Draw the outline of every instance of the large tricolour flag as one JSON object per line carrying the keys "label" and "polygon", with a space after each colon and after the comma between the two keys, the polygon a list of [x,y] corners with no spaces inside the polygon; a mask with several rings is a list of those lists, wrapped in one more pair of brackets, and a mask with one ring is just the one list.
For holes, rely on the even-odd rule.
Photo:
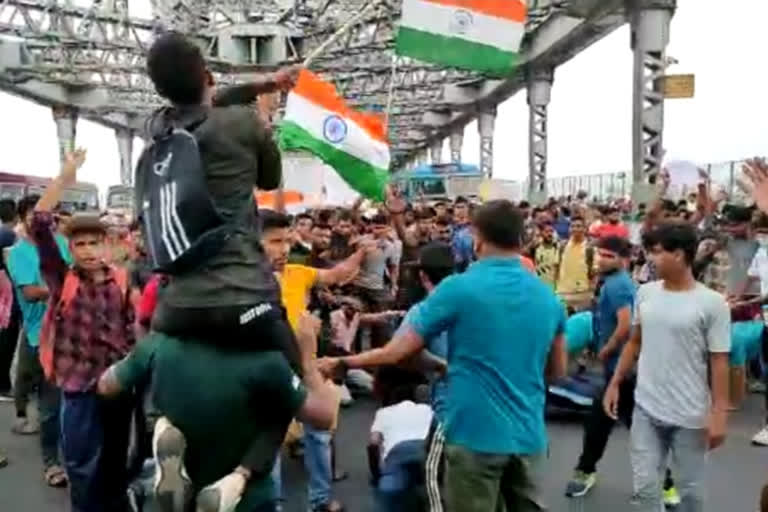
{"label": "large tricolour flag", "polygon": [[519,49],[525,32],[526,6],[524,0],[403,0],[402,15],[396,42],[396,53],[423,61],[501,76],[510,74],[515,68],[519,60]]}
{"label": "large tricolour flag", "polygon": [[307,70],[301,70],[296,86],[288,95],[285,113],[280,124],[279,136],[280,146],[286,150],[305,150],[317,156],[336,171],[350,186],[366,198],[383,201],[389,172],[390,156],[384,121],[379,116],[362,113],[349,108],[337,93],[334,86]]}

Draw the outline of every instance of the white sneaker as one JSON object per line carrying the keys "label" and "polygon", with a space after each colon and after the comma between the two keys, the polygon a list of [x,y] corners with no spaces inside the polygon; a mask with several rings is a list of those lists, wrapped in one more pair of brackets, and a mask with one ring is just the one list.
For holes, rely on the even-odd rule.
{"label": "white sneaker", "polygon": [[346,384],[342,384],[341,386],[337,386],[340,391],[340,405],[343,407],[347,407],[351,405],[355,401],[351,394]]}
{"label": "white sneaker", "polygon": [[246,481],[243,475],[235,472],[226,476],[214,483],[202,489],[197,497],[197,512],[233,512],[240,501],[243,493],[245,489]]}
{"label": "white sneaker", "polygon": [[752,444],[763,446],[768,446],[768,424],[766,426],[757,433],[756,433],[752,439]]}
{"label": "white sneaker", "polygon": [[155,499],[159,510],[163,512],[186,512],[192,504],[194,498],[193,485],[184,467],[184,457],[187,445],[183,433],[177,428],[165,417],[160,417],[155,424],[153,439],[153,452],[155,464],[155,481],[154,485]]}

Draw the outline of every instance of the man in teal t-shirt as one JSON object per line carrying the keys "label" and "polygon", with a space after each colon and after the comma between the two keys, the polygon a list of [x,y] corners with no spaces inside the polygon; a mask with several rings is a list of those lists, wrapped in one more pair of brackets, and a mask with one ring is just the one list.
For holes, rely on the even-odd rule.
{"label": "man in teal t-shirt", "polygon": [[[15,292],[15,297],[22,313],[22,326],[25,336],[18,348],[18,360],[16,381],[14,385],[14,395],[16,410],[16,419],[12,430],[19,434],[32,434],[37,432],[37,426],[28,420],[27,411],[30,393],[37,387],[40,427],[40,439],[46,480],[49,485],[61,486],[66,484],[66,475],[59,463],[59,391],[44,379],[37,352],[40,333],[48,299],[48,292],[41,273],[38,251],[34,244],[24,236],[20,236],[17,242],[7,251],[6,264]],[[29,226],[34,208],[40,198],[36,194],[20,199],[18,206],[18,212],[25,225]],[[68,263],[72,263],[66,238],[56,234],[56,240],[63,258]]]}
{"label": "man in teal t-shirt", "polygon": [[[46,286],[41,274],[38,252],[34,244],[26,238],[21,238],[16,244],[9,249],[7,264],[17,300],[22,313],[23,325],[27,340],[30,346],[36,348],[39,343],[39,336],[47,304]],[[71,260],[66,238],[61,235],[56,235],[56,240],[63,258],[69,264]]]}

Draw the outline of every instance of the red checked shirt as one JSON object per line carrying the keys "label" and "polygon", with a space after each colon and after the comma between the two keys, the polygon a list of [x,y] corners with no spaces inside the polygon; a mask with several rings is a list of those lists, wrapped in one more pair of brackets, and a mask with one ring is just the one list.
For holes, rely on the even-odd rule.
{"label": "red checked shirt", "polygon": [[[54,373],[57,385],[65,392],[81,392],[91,390],[108,367],[128,354],[135,342],[133,306],[112,276],[100,282],[95,282],[85,273],[79,272],[80,284],[78,291],[64,314],[58,314],[55,320],[54,359]],[[33,219],[31,234],[39,252],[41,272],[49,290],[49,307],[58,303],[64,280],[69,268],[61,256],[53,235],[54,220],[49,212],[36,212]]]}

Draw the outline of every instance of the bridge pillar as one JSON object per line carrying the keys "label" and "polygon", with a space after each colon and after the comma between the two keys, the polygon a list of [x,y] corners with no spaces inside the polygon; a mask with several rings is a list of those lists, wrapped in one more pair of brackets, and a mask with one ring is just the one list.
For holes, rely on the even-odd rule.
{"label": "bridge pillar", "polygon": [[664,103],[662,81],[666,67],[666,50],[669,40],[670,23],[676,6],[676,0],[636,0],[631,10],[631,46],[634,55],[633,72],[633,117],[632,121],[633,155],[633,196],[636,202],[646,202],[652,192],[650,183],[660,171],[664,153],[663,143]]}
{"label": "bridge pillar", "polygon": [[451,163],[456,164],[461,163],[462,155],[462,148],[463,144],[464,132],[463,128],[459,128],[456,132],[451,133],[449,141],[450,151]]}
{"label": "bridge pillar", "polygon": [[442,138],[433,142],[429,149],[431,162],[433,165],[442,163],[442,156],[443,144],[444,142]]}
{"label": "bridge pillar", "polygon": [[78,118],[78,112],[76,108],[65,106],[57,106],[52,108],[52,114],[56,125],[56,129],[59,147],[60,158],[60,162],[63,162],[67,153],[75,150],[76,130]]}
{"label": "bridge pillar", "polygon": [[529,73],[527,84],[527,99],[529,107],[529,157],[528,196],[531,202],[537,204],[546,200],[547,161],[548,155],[547,145],[548,135],[547,125],[548,117],[548,105],[550,101],[554,73],[554,69],[538,69]]}
{"label": "bridge pillar", "polygon": [[493,139],[495,124],[496,112],[496,108],[494,107],[481,112],[478,121],[478,127],[480,138],[480,165],[481,171],[486,178],[492,178],[493,170]]}
{"label": "bridge pillar", "polygon": [[134,132],[128,129],[116,129],[115,133],[120,161],[120,181],[122,185],[133,185],[133,170],[132,166]]}

